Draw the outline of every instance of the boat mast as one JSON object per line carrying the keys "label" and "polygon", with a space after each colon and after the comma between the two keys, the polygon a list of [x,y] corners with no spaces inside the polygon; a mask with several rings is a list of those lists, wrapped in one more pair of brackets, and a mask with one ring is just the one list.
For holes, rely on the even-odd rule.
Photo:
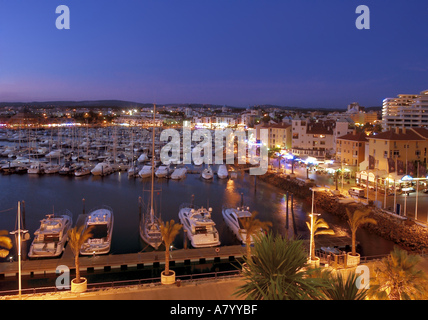
{"label": "boat mast", "polygon": [[154,103],[153,114],[153,123],[152,142],[152,156],[151,163],[152,167],[151,176],[151,212],[150,210],[151,218],[151,222],[153,225],[154,221],[154,203],[153,205],[154,199],[154,167],[155,147],[155,118],[156,110],[156,106]]}

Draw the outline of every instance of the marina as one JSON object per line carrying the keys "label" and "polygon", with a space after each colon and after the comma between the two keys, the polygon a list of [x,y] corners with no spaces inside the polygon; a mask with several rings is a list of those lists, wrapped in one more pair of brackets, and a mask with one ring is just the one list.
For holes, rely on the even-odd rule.
{"label": "marina", "polygon": [[[7,172],[8,168],[18,168],[18,163],[9,160],[0,178],[2,211],[1,230],[16,230],[16,202],[25,200],[25,227],[30,237],[23,245],[24,256],[42,219],[48,211],[55,212],[68,209],[72,219],[79,226],[87,222],[93,207],[108,206],[114,214],[114,228],[112,218],[110,238],[98,237],[90,242],[98,249],[87,249],[80,258],[81,271],[98,272],[147,268],[164,264],[164,250],[159,241],[152,241],[149,236],[155,229],[157,219],[179,221],[185,226],[173,242],[172,258],[173,264],[203,263],[207,261],[226,262],[241,258],[245,250],[238,230],[233,229],[229,220],[224,218],[223,209],[243,207],[259,212],[257,219],[273,222],[272,232],[288,237],[298,236],[307,240],[309,233],[305,223],[308,218],[309,206],[302,200],[297,199],[291,204],[293,216],[289,215],[287,207],[288,201],[282,191],[249,175],[246,169],[229,165],[169,164],[164,166],[168,173],[158,174],[160,162],[151,157],[152,151],[162,147],[150,138],[151,130],[147,130],[144,136],[146,143],[137,147],[136,132],[130,129],[105,128],[97,133],[102,132],[114,142],[109,150],[108,143],[101,148],[101,139],[94,140],[96,153],[82,162],[83,157],[89,155],[89,143],[82,146],[87,148],[83,155],[75,157],[70,146],[52,156],[63,156],[63,160],[42,156],[37,158],[37,164],[29,161],[35,169],[43,167],[43,173],[27,174]],[[24,274],[35,277],[54,273],[58,266],[65,265],[73,269],[74,257],[66,244],[63,254],[57,258],[34,258],[23,261],[22,270]],[[365,255],[387,254],[392,247],[391,243],[361,230],[359,237]],[[344,246],[349,244],[349,236],[343,223],[328,215],[322,215],[338,231],[338,236],[329,240],[318,239],[317,246]],[[9,278],[17,274],[16,249],[12,249],[10,255],[0,262],[0,278]],[[118,132],[132,143],[123,143],[131,156],[113,157],[114,145],[120,145],[114,137]],[[195,205],[195,212],[186,217],[180,217],[179,210],[184,201]],[[195,238],[212,234],[216,237],[208,244],[195,243]],[[190,225],[191,215],[194,221],[211,220],[203,226]],[[5,143],[4,149],[11,150],[18,144],[14,141]],[[194,216],[198,208],[206,210],[205,215]],[[213,228],[212,232],[203,228]],[[128,168],[134,169],[130,174]],[[58,137],[57,144],[62,140]]]}

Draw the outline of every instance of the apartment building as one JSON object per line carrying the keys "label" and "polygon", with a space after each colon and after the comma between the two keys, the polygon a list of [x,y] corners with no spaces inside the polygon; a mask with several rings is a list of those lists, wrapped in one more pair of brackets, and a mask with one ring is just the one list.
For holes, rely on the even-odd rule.
{"label": "apartment building", "polygon": [[337,138],[336,147],[336,162],[342,163],[347,166],[352,168],[352,171],[359,171],[359,166],[365,159],[365,153],[366,145],[369,142],[365,133],[363,132],[357,132],[355,130],[352,132]]}
{"label": "apartment building", "polygon": [[[422,128],[412,128],[408,129],[405,127],[401,128],[397,128],[382,132],[375,135],[368,136],[367,139],[369,140],[368,157],[372,156],[373,167],[379,170],[385,170],[387,173],[389,168],[388,163],[399,166],[400,164],[405,168],[408,163],[421,163],[425,168],[427,163],[428,135],[428,129]],[[370,169],[370,161],[368,161],[368,165],[367,169]],[[407,169],[404,173],[409,173]]]}
{"label": "apartment building", "polygon": [[317,157],[324,157],[327,155],[334,155],[336,151],[336,138],[343,135],[352,132],[352,128],[347,120],[343,119],[335,120],[311,120],[300,117],[295,117],[292,121],[292,153],[300,156],[305,155]]}
{"label": "apartment building", "polygon": [[419,95],[415,94],[401,94],[396,97],[398,98],[387,98],[383,100],[382,115],[382,129],[385,131],[398,127],[402,128],[403,127],[409,128],[418,127],[428,127],[428,90],[424,90]]}
{"label": "apartment building", "polygon": [[256,139],[259,140],[260,134],[260,129],[268,129],[268,147],[273,148],[290,149],[291,147],[292,126],[290,124],[282,123],[270,123],[266,124],[262,123],[255,126],[256,134]]}

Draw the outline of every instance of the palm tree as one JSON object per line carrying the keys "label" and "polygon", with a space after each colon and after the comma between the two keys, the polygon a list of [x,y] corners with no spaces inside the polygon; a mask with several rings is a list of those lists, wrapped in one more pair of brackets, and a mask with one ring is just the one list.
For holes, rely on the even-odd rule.
{"label": "palm tree", "polygon": [[245,279],[245,284],[237,288],[233,295],[244,297],[248,300],[289,300],[312,299],[319,299],[323,297],[322,288],[324,285],[322,280],[310,276],[314,269],[306,269],[307,258],[302,240],[289,240],[278,235],[274,236],[269,232],[266,236],[262,237],[256,238],[252,257],[244,256],[244,262],[247,263],[247,267],[243,269],[242,274]]}
{"label": "palm tree", "polygon": [[[239,218],[246,235],[245,240],[247,251],[247,257],[249,258],[251,255],[251,240],[259,237],[261,233],[261,230],[268,231],[272,224],[270,221],[264,222],[260,221],[260,220],[255,218],[258,213],[257,211],[254,211],[250,217],[245,217]],[[240,229],[241,236],[243,236]]]}
{"label": "palm tree", "polygon": [[13,247],[12,241],[8,236],[9,232],[6,230],[0,230],[0,247],[6,249],[0,249],[0,257],[3,258],[4,258],[9,254],[9,250]]}
{"label": "palm tree", "polygon": [[170,275],[169,265],[169,261],[170,253],[169,255],[170,246],[173,242],[175,238],[178,234],[182,226],[181,224],[177,223],[172,219],[171,220],[164,223],[164,222],[160,220],[160,228],[162,236],[163,241],[165,245],[165,275],[168,276]]}
{"label": "palm tree", "polygon": [[[335,234],[334,230],[330,229],[329,230],[329,226],[326,221],[322,218],[318,218],[318,216],[314,214],[313,221],[313,232],[311,232],[311,236],[312,246],[311,260],[315,260],[315,243],[314,238],[316,235],[320,235],[325,234],[333,235]],[[308,229],[311,231],[311,224],[308,222],[306,222]]]}
{"label": "palm tree", "polygon": [[84,230],[85,225],[83,225],[77,229],[77,226],[73,228],[68,231],[69,244],[75,257],[76,278],[75,283],[79,283],[82,282],[80,275],[79,266],[80,268],[79,257],[80,249],[84,242],[91,238],[93,236],[91,232],[94,226],[90,226]]}
{"label": "palm tree", "polygon": [[401,300],[409,300],[426,299],[427,289],[427,277],[425,273],[416,266],[423,259],[418,255],[410,255],[404,250],[394,246],[394,248],[390,255],[382,259],[378,264],[374,266],[375,278],[371,279],[369,295],[370,294],[372,298],[378,299]]}
{"label": "palm tree", "polygon": [[359,227],[364,224],[368,223],[377,224],[376,220],[367,216],[371,213],[370,209],[362,210],[355,210],[352,214],[346,207],[347,221],[349,226],[351,230],[352,236],[352,255],[356,257],[356,232]]}

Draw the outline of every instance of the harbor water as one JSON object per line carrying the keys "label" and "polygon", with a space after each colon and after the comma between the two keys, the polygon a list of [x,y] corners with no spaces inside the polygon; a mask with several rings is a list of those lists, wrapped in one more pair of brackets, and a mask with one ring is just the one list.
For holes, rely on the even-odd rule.
{"label": "harbor water", "polygon": [[[0,175],[0,230],[16,230],[17,201],[25,201],[25,226],[33,239],[34,232],[46,214],[59,213],[67,209],[73,213],[73,223],[84,210],[87,214],[91,208],[103,205],[110,206],[114,212],[114,222],[111,254],[133,253],[147,250],[147,245],[140,240],[139,231],[139,216],[140,212],[139,196],[146,205],[150,196],[150,179],[129,178],[125,170],[102,177],[90,175],[81,177],[57,175],[42,175],[22,174]],[[236,179],[220,179],[216,176],[211,180],[206,181],[197,174],[188,174],[183,180],[155,179],[155,210],[163,220],[173,219],[178,222],[178,207],[185,202],[191,203],[194,194],[194,205],[213,208],[212,216],[220,235],[221,245],[239,244],[223,220],[221,211],[223,205],[240,206],[242,194],[244,205],[259,213],[257,217],[263,221],[272,221],[272,231],[286,236],[286,196],[282,191],[265,183],[246,173],[240,172]],[[393,243],[359,229],[357,236],[362,248],[362,255],[388,254],[393,247]],[[309,220],[310,203],[294,198],[293,207],[297,232],[302,239],[309,239],[309,234],[305,222]],[[339,235],[350,235],[346,223],[327,213],[321,215]],[[174,248],[183,248],[184,242],[183,231],[177,237],[174,243]],[[194,167],[188,166],[193,170],[202,170],[202,166]],[[290,212],[289,217],[289,228],[293,227]],[[145,204],[140,210],[145,212]]]}

